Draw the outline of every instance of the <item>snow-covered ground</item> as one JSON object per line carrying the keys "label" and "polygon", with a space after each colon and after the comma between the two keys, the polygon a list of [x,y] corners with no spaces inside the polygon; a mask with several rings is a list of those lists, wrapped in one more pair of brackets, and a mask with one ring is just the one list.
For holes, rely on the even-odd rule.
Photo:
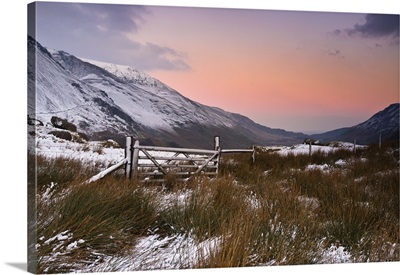
{"label": "snow-covered ground", "polygon": [[162,270],[181,269],[194,268],[198,259],[206,259],[210,252],[216,249],[221,241],[220,238],[211,238],[199,243],[194,240],[191,236],[177,235],[162,237],[155,234],[140,239],[136,245],[131,249],[131,253],[125,256],[120,257],[106,256],[101,263],[92,263],[78,272],[95,272],[114,271],[153,270]]}
{"label": "snow-covered ground", "polygon": [[[94,262],[75,271],[80,272],[120,271],[137,270],[193,268],[199,258],[206,259],[212,250],[218,249],[221,239],[217,238],[212,238],[202,242],[197,242],[188,234],[183,235],[161,236],[154,232],[148,236],[141,238],[131,250],[130,254],[121,256],[101,255],[102,262]],[[80,143],[59,139],[49,133],[53,128],[49,126],[37,126],[35,139],[30,140],[35,142],[36,153],[49,158],[61,157],[77,159],[89,163],[101,163],[105,168],[124,159],[124,148],[106,147],[100,142],[86,142]],[[350,254],[344,247],[331,244],[331,246],[321,252],[322,260],[318,263],[349,263],[353,261]],[[65,252],[77,249],[86,241],[82,240],[72,242],[72,231],[59,232],[44,242],[46,244],[53,244],[58,248],[63,247]],[[300,144],[289,147],[285,146],[275,147],[265,147],[264,150],[274,151],[282,155],[293,154],[309,154],[309,145]],[[160,205],[166,207],[171,203],[183,203],[191,193],[187,191],[173,195],[159,195]],[[353,144],[342,143],[338,146],[313,146],[312,151],[328,152],[342,148],[353,150]],[[319,169],[323,171],[330,172],[330,167],[326,164],[321,165],[309,164],[305,170]],[[313,198],[299,197],[299,200],[311,205],[319,202],[312,201]],[[345,160],[337,160],[335,166],[339,167],[347,165]],[[47,260],[51,262],[58,255],[51,255]],[[256,208],[258,203],[252,203]]]}
{"label": "snow-covered ground", "polygon": [[[107,142],[91,141],[87,141],[77,142],[61,139],[54,136],[50,132],[55,130],[60,131],[60,129],[56,129],[50,126],[39,126],[37,129],[35,140],[34,138],[36,154],[39,155],[50,158],[54,158],[61,157],[79,160],[85,163],[96,163],[101,165],[104,167],[108,167],[119,162],[125,158],[125,148],[120,148],[116,142],[112,140],[108,140]],[[174,152],[165,152],[161,151],[157,152],[157,156],[168,157],[172,156]],[[140,162],[150,164],[150,160],[141,159]],[[141,151],[139,156],[145,156]]]}
{"label": "snow-covered ground", "polygon": [[[48,125],[44,126],[37,126],[36,131],[35,142],[36,154],[51,158],[62,157],[76,159],[86,162],[95,162],[104,164],[104,166],[109,166],[123,160],[125,155],[124,148],[116,148],[118,147],[116,143],[110,140],[107,147],[101,142],[94,141],[79,143],[58,138],[51,134],[50,133],[51,131],[58,130]],[[266,146],[261,149],[265,151],[273,151],[284,156],[290,154],[298,155],[301,154],[309,154],[310,148],[308,144],[299,144],[291,146]],[[311,150],[312,153],[319,152],[326,153],[342,149],[354,150],[354,144],[344,142],[333,145],[326,146],[312,145]],[[168,152],[157,152],[159,156],[170,156],[174,153]],[[334,164],[339,166],[345,164],[345,161],[341,160]],[[361,145],[356,145],[356,150],[366,146]],[[313,169],[312,165],[307,169]]]}
{"label": "snow-covered ground", "polygon": [[[261,148],[265,151],[273,151],[278,153],[283,156],[290,154],[296,155],[303,154],[309,154],[310,150],[310,144],[298,144],[291,146],[268,146]],[[346,142],[338,142],[331,145],[324,146],[320,145],[311,145],[311,153],[317,153],[315,152],[326,153],[332,152],[343,149],[348,150],[354,150],[354,144]],[[365,145],[356,145],[355,150],[365,148]]]}

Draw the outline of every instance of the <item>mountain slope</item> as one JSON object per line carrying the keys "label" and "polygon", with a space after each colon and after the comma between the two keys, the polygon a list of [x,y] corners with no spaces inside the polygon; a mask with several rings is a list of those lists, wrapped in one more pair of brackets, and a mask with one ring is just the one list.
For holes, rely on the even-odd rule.
{"label": "mountain slope", "polygon": [[379,136],[381,136],[382,142],[389,141],[399,140],[399,103],[393,103],[383,110],[375,114],[368,120],[352,127],[342,128],[311,136],[324,142],[337,141],[342,141],[353,142],[355,138],[358,144],[366,144],[377,143],[379,140]]}
{"label": "mountain slope", "polygon": [[59,116],[64,118],[77,125],[80,131],[94,133],[110,130],[117,131],[134,131],[138,127],[132,119],[127,115],[114,103],[110,97],[102,91],[81,81],[55,61],[49,52],[33,39],[28,37],[28,80],[29,86],[28,115],[32,117],[34,116],[45,123],[49,123],[52,116]]}
{"label": "mountain slope", "polygon": [[29,64],[28,73],[30,103],[35,102],[35,106],[30,106],[29,115],[48,123],[53,115],[64,118],[78,126],[78,131],[84,132],[92,139],[102,139],[113,138],[123,143],[124,136],[131,135],[149,144],[181,146],[208,147],[212,146],[213,135],[220,135],[223,147],[242,147],[254,144],[268,145],[273,144],[291,144],[301,142],[306,135],[266,127],[255,123],[251,120],[238,114],[230,113],[218,108],[206,106],[191,100],[159,81],[138,70],[124,66],[111,64],[95,61],[83,60],[63,51],[46,49],[33,39],[28,37]]}
{"label": "mountain slope", "polygon": [[[243,115],[227,112],[219,108],[206,106],[188,99],[173,89],[156,79],[136,69],[126,66],[107,63],[85,59],[83,60],[101,67],[117,76],[121,81],[125,81],[153,94],[159,96],[173,104],[177,104],[177,108],[184,108],[190,111],[188,115],[195,118],[200,115],[202,119],[187,121],[183,126],[181,122],[173,129],[181,136],[194,139],[197,137],[193,134],[199,131],[203,133],[207,132],[214,133],[221,136],[227,144],[242,146],[244,144],[248,145],[256,143],[265,145],[278,144],[291,144],[302,141],[306,136],[301,133],[295,133],[279,129],[273,129],[256,123]],[[202,133],[198,138],[204,138]],[[212,137],[208,140],[212,141]]]}

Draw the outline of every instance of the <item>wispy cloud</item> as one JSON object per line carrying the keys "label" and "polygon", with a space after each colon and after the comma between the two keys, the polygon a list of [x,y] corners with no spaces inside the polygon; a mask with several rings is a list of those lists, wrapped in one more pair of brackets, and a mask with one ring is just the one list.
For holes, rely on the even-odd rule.
{"label": "wispy cloud", "polygon": [[344,59],[345,57],[343,53],[338,49],[335,48],[335,49],[322,50],[323,53],[331,57],[340,59]]}
{"label": "wispy cloud", "polygon": [[137,31],[139,28],[141,23],[145,22],[145,17],[149,12],[148,8],[144,6],[120,5],[96,4],[73,4],[69,6],[67,4],[66,7],[70,7],[71,12],[75,13],[74,17],[79,19],[76,23],[78,24],[84,22],[83,27],[89,29],[95,29],[96,26],[102,26],[102,31],[106,30],[116,32],[122,32]]}
{"label": "wispy cloud", "polygon": [[154,68],[158,68],[168,70],[189,70],[192,68],[184,61],[188,56],[184,53],[179,52],[171,48],[157,45],[152,43],[146,43],[143,47],[143,52],[144,56],[155,56],[158,58],[153,60],[155,64],[148,64],[153,66]]}
{"label": "wispy cloud", "polygon": [[134,38],[151,13],[150,9],[146,6],[128,5],[90,4],[42,2],[38,4],[38,28],[41,32],[37,35],[39,42],[45,45],[69,52],[87,58],[133,66],[143,70],[190,70],[190,65],[186,62],[187,56],[174,49],[166,46],[149,43],[141,43]]}

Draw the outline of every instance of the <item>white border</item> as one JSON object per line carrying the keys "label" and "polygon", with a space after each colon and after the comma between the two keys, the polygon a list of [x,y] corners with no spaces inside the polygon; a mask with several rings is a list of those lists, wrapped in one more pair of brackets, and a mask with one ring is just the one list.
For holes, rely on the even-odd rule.
{"label": "white border", "polygon": [[[3,1],[1,9],[1,32],[0,49],[2,60],[0,65],[1,85],[1,126],[0,157],[2,173],[1,178],[1,224],[0,239],[1,253],[0,274],[27,274],[24,270],[15,267],[15,263],[21,267],[26,261],[26,174],[17,168],[26,167],[26,71],[26,28],[27,4],[32,1]],[[372,13],[400,13],[400,6],[398,1],[390,0],[323,0],[287,0],[271,1],[249,0],[228,1],[222,0],[171,0],[167,2],[160,0],[146,0],[126,1],[120,0],[115,3],[129,4],[207,7],[217,7],[285,10],[349,12]],[[246,274],[250,272],[260,274],[290,274],[297,272],[308,274],[355,274],[351,272],[372,273],[385,273],[396,270],[400,270],[400,262],[396,263],[323,265],[319,266],[297,266],[242,269],[229,269],[228,273],[239,274]],[[218,274],[225,269],[216,270],[160,271],[167,274]],[[59,2],[113,3],[113,1],[70,1],[66,0]],[[121,274],[151,274],[155,272],[125,272]],[[115,273],[100,273],[104,274],[117,274]]]}

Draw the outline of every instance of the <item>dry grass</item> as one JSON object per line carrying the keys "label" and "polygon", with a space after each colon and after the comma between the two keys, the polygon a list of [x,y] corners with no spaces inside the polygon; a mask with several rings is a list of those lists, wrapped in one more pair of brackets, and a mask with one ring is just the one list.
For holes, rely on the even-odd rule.
{"label": "dry grass", "polygon": [[[44,272],[48,273],[69,271],[72,267],[88,261],[94,261],[98,255],[113,255],[123,253],[126,248],[132,247],[137,237],[147,234],[147,230],[154,225],[158,217],[152,195],[144,191],[133,183],[119,180],[108,179],[107,181],[100,181],[90,184],[84,184],[80,181],[73,181],[64,191],[47,192],[45,197],[38,197],[38,224],[37,228],[38,246],[38,273]],[[48,241],[60,234],[68,237],[65,243],[59,238]],[[67,249],[74,241],[79,245],[79,249]]]}
{"label": "dry grass", "polygon": [[[38,160],[39,168],[38,176],[40,189],[37,197],[38,211],[38,241],[39,271],[44,273],[71,271],[75,265],[98,260],[99,255],[117,255],[132,247],[137,237],[145,236],[157,229],[157,234],[166,235],[180,234],[193,236],[199,242],[215,237],[220,239],[219,247],[213,247],[207,255],[201,255],[193,267],[229,267],[271,265],[313,264],[323,262],[323,252],[332,245],[342,246],[351,254],[353,262],[377,261],[399,261],[399,180],[398,157],[391,148],[381,149],[369,148],[357,152],[339,151],[327,154],[320,153],[310,156],[280,156],[274,153],[258,152],[255,165],[249,161],[248,156],[240,155],[225,158],[218,179],[196,178],[187,183],[174,183],[173,177],[168,180],[168,186],[147,185],[126,181],[115,175],[88,185],[81,185],[83,175],[87,178],[93,174],[91,169],[87,170],[78,163],[63,159],[50,160],[44,159]],[[66,250],[67,243],[47,241],[61,232],[67,232],[74,241],[84,240],[77,250]],[[160,199],[165,195],[176,194],[184,189],[187,194],[183,202],[173,201],[163,208]],[[328,171],[306,169],[309,164],[330,165]],[[346,166],[334,165],[337,160],[345,160]],[[49,182],[57,182],[59,187],[49,189]],[[50,258],[59,252],[58,257]]]}

